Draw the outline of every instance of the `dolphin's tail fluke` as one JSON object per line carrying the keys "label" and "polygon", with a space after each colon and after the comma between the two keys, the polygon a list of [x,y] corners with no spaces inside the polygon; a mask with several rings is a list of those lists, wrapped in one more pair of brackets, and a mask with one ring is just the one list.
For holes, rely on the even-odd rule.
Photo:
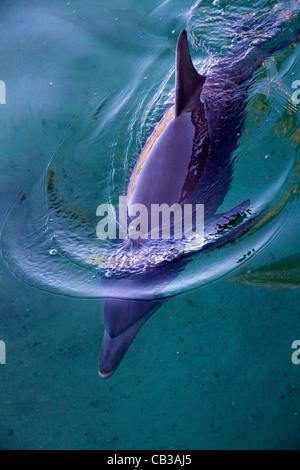
{"label": "dolphin's tail fluke", "polygon": [[105,329],[99,360],[99,374],[101,378],[107,378],[112,375],[119,365],[133,340],[141,327],[148,319],[161,305],[163,301],[141,301],[127,300],[110,299],[102,301],[102,310]]}

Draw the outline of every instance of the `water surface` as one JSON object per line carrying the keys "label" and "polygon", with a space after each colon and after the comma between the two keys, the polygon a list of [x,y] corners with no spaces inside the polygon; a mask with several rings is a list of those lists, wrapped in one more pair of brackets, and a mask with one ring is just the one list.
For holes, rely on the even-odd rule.
{"label": "water surface", "polygon": [[[299,335],[299,293],[289,276],[289,263],[281,262],[299,256],[299,210],[297,206],[299,190],[299,112],[291,98],[293,82],[299,78],[299,44],[288,47],[266,60],[254,75],[247,99],[247,120],[235,154],[234,179],[221,209],[228,210],[249,198],[252,214],[265,213],[262,223],[242,241],[211,253],[199,253],[178,278],[165,289],[164,296],[183,294],[167,302],[142,329],[117,372],[109,381],[100,381],[97,375],[97,362],[102,330],[98,297],[102,297],[101,278],[107,269],[92,261],[109,255],[111,247],[95,238],[97,205],[109,201],[115,202],[126,186],[130,172],[153,126],[173,100],[175,47],[179,31],[187,29],[195,64],[202,73],[242,40],[241,18],[249,17],[259,38],[270,27],[275,9],[297,8],[296,2],[248,1],[203,1],[198,3],[178,1],[110,1],[41,1],[12,1],[1,4],[1,79],[7,84],[7,105],[1,105],[0,209],[2,261],[0,271],[1,306],[0,338],[7,344],[7,364],[0,369],[1,404],[0,443],[2,448],[178,449],[245,448],[299,448],[299,370],[291,361],[291,344]],[[262,280],[272,265],[280,271],[279,282],[257,282],[250,286],[243,284],[246,276]],[[56,193],[56,204],[49,196],[49,185]]]}

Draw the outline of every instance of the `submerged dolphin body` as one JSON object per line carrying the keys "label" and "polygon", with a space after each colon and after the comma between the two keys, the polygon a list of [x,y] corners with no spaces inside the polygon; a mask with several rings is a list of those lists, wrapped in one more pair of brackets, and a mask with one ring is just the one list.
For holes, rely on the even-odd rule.
{"label": "submerged dolphin body", "polygon": [[[193,65],[189,51],[186,32],[182,31],[178,40],[176,55],[176,92],[175,107],[168,111],[149,138],[132,175],[127,193],[129,207],[135,203],[144,204],[148,209],[153,204],[204,204],[205,218],[205,235],[217,233],[220,229],[230,225],[244,214],[251,202],[245,201],[227,214],[216,214],[231,184],[233,168],[231,157],[243,128],[245,116],[245,99],[251,75],[271,53],[284,47],[297,38],[299,31],[293,37],[276,47],[270,48],[259,46],[247,55],[239,46],[217,65],[212,67],[207,77],[199,75]],[[109,377],[117,368],[138,331],[145,322],[162,304],[164,299],[153,300],[151,293],[151,279],[159,280],[162,289],[184,269],[189,259],[183,256],[170,262],[163,262],[139,276],[129,276],[119,279],[107,279],[103,282],[109,284],[110,294],[115,289],[115,298],[104,299],[101,304],[105,329],[99,360],[99,375],[103,378]],[[243,223],[207,246],[214,248],[235,240],[245,231]],[[130,300],[130,290],[145,284],[149,286],[149,294],[142,300]],[[134,248],[137,253],[144,242],[134,243]],[[128,300],[118,299],[121,293],[127,293]]]}

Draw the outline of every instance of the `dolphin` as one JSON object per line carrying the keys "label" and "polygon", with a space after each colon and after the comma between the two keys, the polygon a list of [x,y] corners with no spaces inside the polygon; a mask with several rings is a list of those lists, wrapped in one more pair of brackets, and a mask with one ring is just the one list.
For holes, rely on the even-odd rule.
{"label": "dolphin", "polygon": [[[180,33],[177,44],[175,77],[176,83],[175,106],[167,111],[148,139],[132,173],[127,190],[128,210],[135,204],[142,204],[150,209],[153,204],[183,205],[199,203],[204,205],[204,228],[205,236],[221,233],[218,238],[208,243],[203,249],[213,249],[236,240],[249,229],[249,222],[246,216],[250,204],[249,200],[242,202],[225,215],[217,213],[229,189],[233,173],[232,155],[237,146],[239,138],[243,130],[245,118],[245,100],[253,72],[274,52],[285,47],[299,37],[299,28],[292,37],[274,46],[266,42],[252,48],[248,53],[244,44],[239,45],[217,64],[213,65],[206,76],[200,75],[195,68],[191,59],[186,30]],[[118,366],[140,328],[167,299],[154,297],[151,291],[152,280],[159,280],[162,289],[181,272],[189,261],[189,256],[184,254],[170,261],[164,260],[139,275],[127,275],[103,280],[103,289],[109,285],[110,296],[101,301],[102,316],[105,329],[99,359],[99,374],[103,379],[111,376]],[[127,239],[123,246],[143,258],[142,248],[147,246],[148,241]],[[131,292],[140,286],[148,286],[148,291],[140,300],[135,299]],[[283,20],[279,17],[269,38],[273,39],[279,32]],[[242,222],[236,226],[237,220]],[[232,230],[225,230],[233,226]]]}

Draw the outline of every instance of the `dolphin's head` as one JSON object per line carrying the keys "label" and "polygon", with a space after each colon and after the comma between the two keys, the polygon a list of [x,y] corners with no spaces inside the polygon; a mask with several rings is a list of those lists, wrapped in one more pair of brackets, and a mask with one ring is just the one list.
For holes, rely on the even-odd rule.
{"label": "dolphin's head", "polygon": [[112,375],[120,363],[134,338],[141,327],[145,322],[161,305],[162,301],[144,301],[130,300],[106,299],[101,302],[103,319],[105,330],[99,360],[99,374],[101,378],[107,378]]}

